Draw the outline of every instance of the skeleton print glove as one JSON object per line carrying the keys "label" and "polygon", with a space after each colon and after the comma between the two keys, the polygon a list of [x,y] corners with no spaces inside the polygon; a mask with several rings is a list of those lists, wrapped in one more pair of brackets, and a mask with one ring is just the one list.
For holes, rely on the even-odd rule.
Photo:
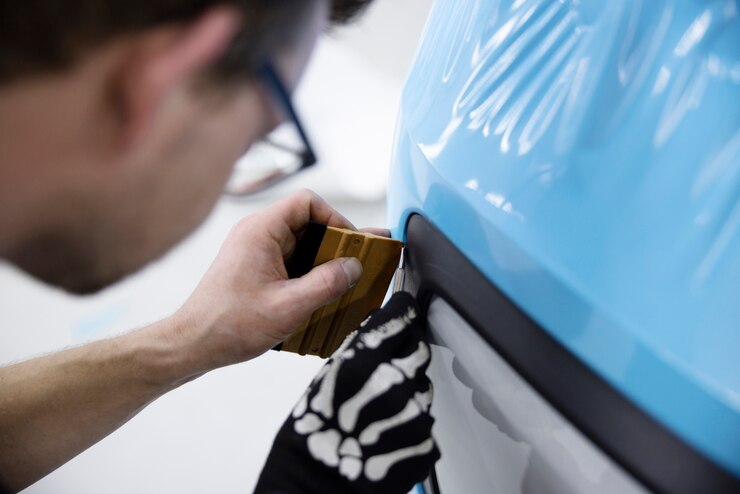
{"label": "skeleton print glove", "polygon": [[382,493],[389,494],[410,492],[414,484],[427,478],[433,464],[440,456],[431,434],[433,420],[429,413],[432,396],[431,385],[425,373],[430,360],[430,350],[423,338],[418,306],[408,293],[396,293],[384,308],[376,311],[355,332],[350,335],[320,371],[278,433],[254,493]]}

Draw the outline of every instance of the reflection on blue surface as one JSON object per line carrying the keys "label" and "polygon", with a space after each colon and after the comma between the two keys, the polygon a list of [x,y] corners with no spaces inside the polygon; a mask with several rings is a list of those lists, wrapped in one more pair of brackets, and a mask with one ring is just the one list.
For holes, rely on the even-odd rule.
{"label": "reflection on blue surface", "polygon": [[389,219],[400,237],[408,214],[418,210],[434,222],[482,271],[565,346],[644,409],[711,458],[740,476],[740,17],[737,0],[552,1],[548,0],[437,0],[404,92],[389,202]]}

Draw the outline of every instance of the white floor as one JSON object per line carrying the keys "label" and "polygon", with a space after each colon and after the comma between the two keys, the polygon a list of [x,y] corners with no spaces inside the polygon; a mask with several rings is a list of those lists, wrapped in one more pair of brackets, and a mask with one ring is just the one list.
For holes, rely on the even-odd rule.
{"label": "white floor", "polygon": [[[246,202],[222,201],[209,219],[190,239],[142,272],[96,296],[76,299],[33,282],[6,265],[0,265],[0,363],[6,363],[114,334],[152,322],[171,313],[186,298],[214,256],[223,238],[236,220],[295,188],[308,186],[318,191],[358,226],[381,226],[385,224],[384,193],[395,119],[402,82],[432,0],[377,0],[362,22],[350,28],[344,28],[322,41],[296,100],[323,165],[269,195]],[[24,492],[29,493],[154,493],[251,492],[277,429],[322,362],[318,359],[271,352],[256,360],[214,372],[175,391],[154,403],[118,431]]]}

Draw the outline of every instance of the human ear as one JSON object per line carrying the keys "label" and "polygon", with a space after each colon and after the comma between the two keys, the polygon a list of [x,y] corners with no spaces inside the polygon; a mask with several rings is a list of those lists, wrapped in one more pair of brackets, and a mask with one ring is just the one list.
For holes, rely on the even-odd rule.
{"label": "human ear", "polygon": [[121,145],[130,150],[140,145],[150,133],[168,99],[174,92],[192,82],[202,71],[215,62],[225,50],[239,28],[241,17],[235,9],[227,7],[213,7],[187,23],[162,27],[136,35],[131,41],[131,47],[121,65],[114,91],[114,98],[120,124]]}

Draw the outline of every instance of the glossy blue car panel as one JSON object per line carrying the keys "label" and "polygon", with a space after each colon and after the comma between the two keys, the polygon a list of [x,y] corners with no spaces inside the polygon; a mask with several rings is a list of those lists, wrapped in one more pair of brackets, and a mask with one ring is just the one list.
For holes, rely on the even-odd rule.
{"label": "glossy blue car panel", "polygon": [[740,9],[736,0],[626,0],[607,2],[599,0],[437,0],[404,91],[389,196],[389,217],[395,236],[402,237],[409,213],[425,214],[490,279],[554,337],[601,376],[671,430],[731,472],[740,475]]}

